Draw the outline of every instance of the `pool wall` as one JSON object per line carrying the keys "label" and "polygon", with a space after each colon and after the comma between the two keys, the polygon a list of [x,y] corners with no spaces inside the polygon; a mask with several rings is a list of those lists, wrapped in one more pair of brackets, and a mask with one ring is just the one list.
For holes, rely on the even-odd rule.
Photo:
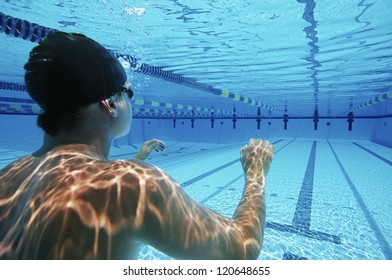
{"label": "pool wall", "polygon": [[388,116],[390,117],[377,119],[376,123],[375,124],[373,138],[372,136],[371,141],[375,142],[382,145],[392,148],[392,116],[391,118],[392,112],[392,102],[391,100],[387,100],[378,106],[379,112],[382,115],[390,115]]}
{"label": "pool wall", "polygon": [[304,138],[315,139],[370,140],[374,129],[368,129],[374,127],[376,121],[372,119],[368,120],[358,120],[351,132],[347,130],[347,121],[343,119],[331,121],[325,120],[320,120],[318,124],[318,131],[313,130],[313,120],[289,120],[288,126],[287,130],[284,130],[284,125],[282,120],[264,120],[261,122],[260,129],[257,129],[257,124],[255,120],[238,120],[234,130],[232,120],[216,120],[212,129],[210,120],[195,120],[195,128],[191,128],[191,124],[190,120],[177,120],[175,128],[172,120],[137,120],[133,126],[131,139],[135,139],[135,143],[139,141],[141,137],[151,138],[152,137],[163,137],[173,141],[219,143],[229,143],[245,141],[251,137],[272,138]]}
{"label": "pool wall", "polygon": [[[348,124],[346,119],[320,120],[318,124],[318,129],[314,131],[313,120],[309,119],[303,120],[297,119],[289,120],[287,130],[284,130],[282,119],[272,120],[262,120],[258,130],[256,120],[237,120],[234,130],[232,120],[215,120],[213,129],[211,120],[195,120],[193,129],[190,120],[176,120],[175,127],[173,121],[169,119],[134,119],[130,134],[115,141],[113,145],[136,144],[155,137],[166,141],[220,143],[230,143],[247,141],[251,137],[268,139],[273,138],[294,138],[317,139],[358,140],[369,140],[392,148],[391,134],[392,118],[381,118],[379,119],[355,119],[352,131],[348,131]],[[0,148],[23,151],[33,151],[41,145],[43,134],[41,129],[36,126],[36,116],[12,115],[0,115],[0,125],[1,129]]]}

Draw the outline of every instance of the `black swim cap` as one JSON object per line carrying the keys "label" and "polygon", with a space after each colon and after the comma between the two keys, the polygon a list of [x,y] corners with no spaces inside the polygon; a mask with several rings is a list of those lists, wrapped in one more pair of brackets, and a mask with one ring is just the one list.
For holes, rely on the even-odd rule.
{"label": "black swim cap", "polygon": [[107,99],[120,90],[126,81],[126,74],[120,62],[104,47],[95,41],[81,34],[59,32],[55,32],[48,35],[42,40],[38,46],[34,47],[30,53],[29,59],[25,66],[25,82],[29,95],[46,111],[56,112],[58,111],[63,112],[72,111],[77,108],[102,100]]}

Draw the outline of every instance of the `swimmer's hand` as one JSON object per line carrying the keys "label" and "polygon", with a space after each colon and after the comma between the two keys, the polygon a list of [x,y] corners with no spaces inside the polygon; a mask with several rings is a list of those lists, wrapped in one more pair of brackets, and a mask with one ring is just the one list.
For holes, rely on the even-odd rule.
{"label": "swimmer's hand", "polygon": [[262,177],[266,176],[269,170],[273,155],[274,150],[274,146],[267,141],[264,141],[260,139],[250,139],[249,144],[243,147],[240,152],[240,158],[243,169],[246,176],[246,180],[254,180],[258,181],[263,179]]}
{"label": "swimmer's hand", "polygon": [[146,141],[135,156],[134,159],[141,160],[146,160],[150,155],[153,150],[158,151],[156,152],[164,151],[166,147],[165,148],[165,144],[161,141],[157,139],[153,139],[153,140]]}

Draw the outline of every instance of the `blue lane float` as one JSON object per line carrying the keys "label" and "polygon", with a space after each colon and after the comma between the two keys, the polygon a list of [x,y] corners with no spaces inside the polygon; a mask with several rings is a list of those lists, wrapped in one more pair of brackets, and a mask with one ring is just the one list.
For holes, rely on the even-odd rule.
{"label": "blue lane float", "polygon": [[[194,79],[185,77],[179,74],[162,69],[165,67],[158,67],[142,63],[139,59],[127,54],[121,54],[114,51],[110,50],[117,58],[128,62],[132,71],[178,84],[193,88],[210,93],[249,105],[259,107],[271,111],[283,113],[283,110],[274,107],[252,99],[247,97],[244,97],[236,93],[232,93],[228,91],[215,88],[210,85],[203,84],[198,82]],[[13,17],[0,12],[0,31],[10,36],[38,43],[48,34],[52,32],[59,31],[55,29],[41,26],[35,23],[31,23],[25,20]]]}
{"label": "blue lane float", "polygon": [[352,111],[355,111],[361,109],[366,108],[370,106],[375,105],[379,103],[383,102],[389,99],[392,99],[392,90],[391,92],[380,95],[369,100],[358,105],[354,107],[353,107]]}

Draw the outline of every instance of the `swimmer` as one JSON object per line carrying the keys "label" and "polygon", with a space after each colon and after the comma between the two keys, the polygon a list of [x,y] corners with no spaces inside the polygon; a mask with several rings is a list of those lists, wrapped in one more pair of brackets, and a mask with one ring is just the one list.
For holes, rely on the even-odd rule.
{"label": "swimmer", "polygon": [[31,51],[29,59],[25,67],[25,84],[30,95],[44,111],[38,118],[38,124],[45,132],[43,144],[39,150],[12,163],[0,171],[0,259],[137,259],[140,243],[148,244],[174,258],[183,259],[257,259],[262,248],[265,219],[265,203],[264,196],[265,180],[273,155],[274,147],[266,141],[251,139],[248,144],[240,150],[240,159],[245,177],[245,185],[242,197],[232,218],[225,217],[192,200],[175,180],[159,168],[144,162],[153,150],[161,151],[165,148],[162,141],[156,139],[145,142],[134,160],[108,160],[110,149],[113,139],[129,134],[132,117],[132,108],[129,100],[133,93],[122,66],[112,54],[98,43],[83,35],[71,33],[56,32],[49,35]]}

